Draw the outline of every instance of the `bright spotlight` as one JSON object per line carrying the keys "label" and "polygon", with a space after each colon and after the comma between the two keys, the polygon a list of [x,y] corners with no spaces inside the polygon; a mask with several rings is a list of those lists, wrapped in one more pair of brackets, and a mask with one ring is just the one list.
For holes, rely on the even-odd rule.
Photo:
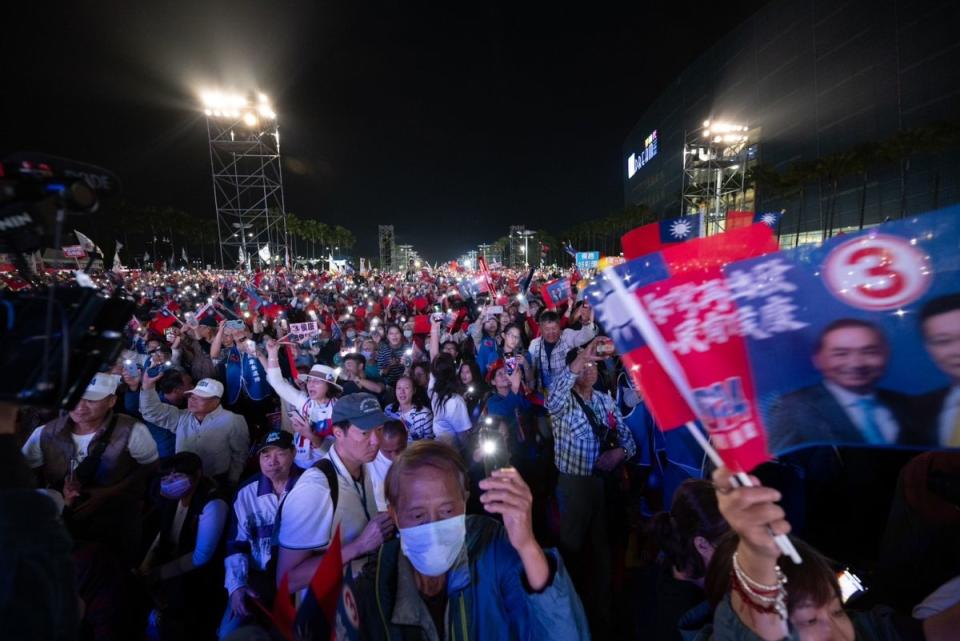
{"label": "bright spotlight", "polygon": [[248,112],[244,114],[243,119],[244,123],[249,127],[255,127],[258,121],[256,116],[252,112]]}

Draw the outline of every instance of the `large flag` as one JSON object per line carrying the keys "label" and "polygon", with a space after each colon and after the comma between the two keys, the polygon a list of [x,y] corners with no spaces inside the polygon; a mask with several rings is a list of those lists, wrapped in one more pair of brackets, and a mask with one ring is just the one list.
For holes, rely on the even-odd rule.
{"label": "large flag", "polygon": [[75,229],[74,233],[79,243],[87,253],[95,252],[101,256],[101,259],[104,255],[102,251],[90,238]]}
{"label": "large flag", "polygon": [[625,234],[621,239],[621,243],[625,258],[629,260],[635,258],[658,251],[663,247],[701,237],[704,235],[703,219],[702,214],[665,219],[636,228]]}
{"label": "large flag", "polygon": [[184,263],[189,263],[189,260],[185,247],[182,247],[181,257]]}
{"label": "large flag", "polygon": [[[714,439],[716,448],[730,468],[738,471],[751,469],[768,458],[762,431],[757,426],[757,407],[746,399],[756,398],[749,386],[749,364],[744,343],[727,336],[711,350],[704,350],[703,334],[721,335],[732,321],[727,314],[720,315],[713,308],[713,302],[726,300],[719,271],[732,261],[777,251],[777,243],[768,226],[758,225],[747,229],[666,247],[662,250],[611,268],[588,288],[587,295],[597,314],[597,319],[614,341],[634,384],[640,389],[659,425],[666,430],[677,428],[698,418],[708,417],[706,428]],[[724,403],[726,408],[736,408],[740,413],[725,410],[714,417],[706,411],[694,412],[671,377],[669,365],[656,355],[658,344],[650,344],[650,333],[624,299],[623,295],[633,296],[639,301],[660,332],[657,338],[668,346],[681,366],[694,393],[706,410],[712,411]],[[607,276],[611,270],[626,289],[620,294]],[[728,434],[735,431],[736,439]]]}
{"label": "large flag", "polygon": [[238,253],[238,263],[242,265],[246,262],[246,260],[245,253],[243,247],[240,247]]}
{"label": "large flag", "polygon": [[264,262],[268,262],[270,260],[271,256],[269,245],[269,242],[262,247],[258,251],[259,256]]}

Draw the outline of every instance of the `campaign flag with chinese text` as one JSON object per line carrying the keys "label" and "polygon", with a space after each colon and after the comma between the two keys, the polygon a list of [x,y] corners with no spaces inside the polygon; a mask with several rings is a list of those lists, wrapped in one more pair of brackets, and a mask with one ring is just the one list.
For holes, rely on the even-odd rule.
{"label": "campaign flag with chinese text", "polygon": [[568,300],[571,290],[570,280],[566,277],[547,282],[543,288],[543,297],[545,305],[549,310],[555,310]]}
{"label": "campaign flag with chinese text", "polygon": [[[667,250],[644,258],[642,271],[632,262],[617,268],[685,375],[714,445],[729,466],[747,470],[766,458],[764,440],[775,455],[814,445],[841,445],[928,448],[960,446],[960,436],[941,417],[943,400],[952,380],[934,357],[936,349],[924,339],[932,331],[960,334],[960,262],[956,254],[960,233],[955,223],[960,206],[890,223],[815,245],[780,252],[758,253],[752,257],[676,269],[683,262]],[[685,417],[648,380],[658,369],[632,319],[623,317],[622,304],[600,284],[596,289],[598,319],[625,351],[625,360],[662,426],[667,429]],[[826,349],[869,354],[855,372],[828,367],[819,354]],[[756,224],[697,242],[736,237],[769,226]],[[870,398],[852,416],[843,410],[846,400],[863,396]]]}
{"label": "campaign flag with chinese text", "polygon": [[[638,299],[679,362],[700,406],[700,412],[717,450],[732,469],[749,470],[768,458],[753,391],[746,346],[740,338],[729,336],[729,294],[724,287],[722,270],[733,261],[777,251],[777,244],[768,226],[757,225],[746,229],[674,245],[612,268],[632,295]],[[685,401],[646,341],[637,322],[602,275],[587,289],[587,296],[596,312],[598,321],[614,341],[628,371],[661,427],[666,430],[680,427],[699,417]],[[705,349],[698,333],[706,325],[719,339],[715,350]]]}

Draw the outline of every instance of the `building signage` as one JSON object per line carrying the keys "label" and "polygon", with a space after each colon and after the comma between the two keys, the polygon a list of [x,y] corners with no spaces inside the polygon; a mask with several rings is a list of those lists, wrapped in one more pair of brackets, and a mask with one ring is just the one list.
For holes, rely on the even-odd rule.
{"label": "building signage", "polygon": [[636,173],[640,169],[652,159],[658,152],[658,143],[657,130],[655,130],[644,140],[644,147],[642,151],[638,153],[631,153],[627,160],[627,168],[628,178],[632,178]]}

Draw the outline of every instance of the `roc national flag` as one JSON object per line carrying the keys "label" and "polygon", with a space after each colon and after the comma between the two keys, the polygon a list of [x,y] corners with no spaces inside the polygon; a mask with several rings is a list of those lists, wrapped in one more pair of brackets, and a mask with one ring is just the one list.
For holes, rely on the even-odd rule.
{"label": "roc national flag", "polygon": [[625,258],[630,259],[639,257],[659,250],[663,247],[704,236],[703,231],[702,215],[693,215],[665,219],[633,229],[621,238],[621,243]]}

